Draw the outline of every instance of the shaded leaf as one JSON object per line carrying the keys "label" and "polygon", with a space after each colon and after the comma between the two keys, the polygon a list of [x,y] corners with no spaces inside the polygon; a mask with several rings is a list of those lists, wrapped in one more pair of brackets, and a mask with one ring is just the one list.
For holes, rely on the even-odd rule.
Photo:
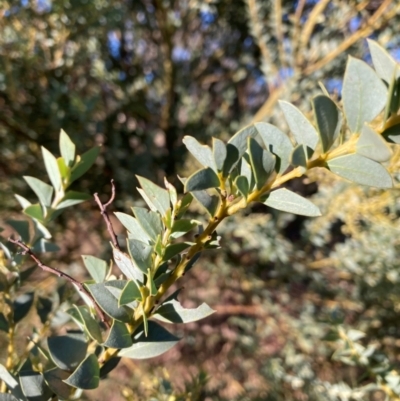
{"label": "shaded leaf", "polygon": [[239,154],[239,158],[243,156],[247,149],[248,139],[249,137],[254,138],[257,136],[258,132],[255,126],[256,125],[250,125],[246,127],[245,127],[236,133],[228,142],[228,144],[230,144],[234,146],[238,149]]}
{"label": "shaded leaf", "polygon": [[322,147],[323,152],[327,152],[332,146],[339,134],[340,130],[341,123],[340,118],[339,111],[334,101],[330,97],[322,95],[319,95],[313,98],[312,104],[317,127],[321,141]]}
{"label": "shaded leaf", "polygon": [[158,356],[164,353],[173,347],[180,339],[170,333],[160,325],[152,321],[148,321],[148,334],[146,338],[143,325],[138,329],[134,337],[133,344],[131,347],[121,350],[118,354],[118,356],[131,358],[134,359],[146,359]]}
{"label": "shaded leaf", "polygon": [[69,399],[71,392],[71,387],[63,382],[69,377],[69,373],[65,371],[58,368],[54,368],[43,372],[43,376],[47,384],[52,391],[58,396],[63,399]]}
{"label": "shaded leaf", "polygon": [[140,184],[145,195],[144,199],[151,209],[154,208],[163,216],[165,215],[167,211],[170,207],[170,197],[168,191],[165,189],[160,187],[149,180],[145,178],[140,176],[136,176]]}
{"label": "shaded leaf", "polygon": [[145,281],[144,280],[143,272],[135,265],[130,256],[120,251],[116,248],[113,248],[113,254],[114,260],[118,267],[121,271],[128,279],[132,279],[141,282]]}
{"label": "shaded leaf", "polygon": [[201,145],[194,137],[188,136],[183,137],[183,142],[189,151],[204,167],[208,167],[216,171],[216,167],[212,151],[210,147],[206,145]]}
{"label": "shaded leaf", "polygon": [[170,183],[169,183],[165,177],[164,178],[164,184],[168,191],[171,204],[175,207],[178,201],[178,197],[176,188]]}
{"label": "shaded leaf", "polygon": [[71,315],[79,326],[88,334],[91,338],[99,343],[103,342],[100,327],[98,322],[94,319],[87,306],[81,306],[73,305],[73,307],[66,312]]}
{"label": "shaded leaf", "polygon": [[349,128],[353,132],[360,132],[365,122],[370,122],[381,112],[386,103],[387,97],[387,90],[384,84],[372,69],[364,62],[350,57],[346,67],[342,94],[344,111]]}
{"label": "shaded leaf", "polygon": [[194,220],[183,219],[179,220],[175,220],[173,224],[170,237],[173,238],[178,238],[184,235],[193,229],[193,228],[197,227],[198,223]]}
{"label": "shaded leaf", "polygon": [[211,216],[214,216],[218,208],[220,201],[219,197],[215,195],[210,195],[205,191],[192,191],[192,194],[195,199],[200,203]]}
{"label": "shaded leaf", "polygon": [[290,213],[301,215],[314,217],[315,216],[320,216],[321,214],[317,206],[308,200],[297,194],[284,188],[283,188],[272,191],[269,195],[264,204],[275,209]]}
{"label": "shaded leaf", "polygon": [[256,123],[255,125],[267,149],[277,157],[277,163],[276,167],[278,173],[283,173],[288,167],[290,163],[290,157],[293,150],[293,146],[290,140],[287,135],[274,126],[270,124],[266,123]]}
{"label": "shaded leaf", "polygon": [[34,300],[34,292],[28,292],[18,296],[14,301],[13,303],[14,319],[14,323],[16,323],[23,319],[28,313],[29,312]]}
{"label": "shaded leaf", "polygon": [[358,154],[352,154],[339,157],[328,161],[327,164],[329,169],[334,173],[351,181],[364,185],[373,186],[379,188],[391,188],[393,185],[392,178],[385,168],[380,164]]}
{"label": "shaded leaf", "polygon": [[7,333],[9,329],[9,325],[7,320],[3,313],[0,313],[0,330],[3,331]]}
{"label": "shaded leaf", "polygon": [[49,337],[47,340],[48,347],[51,358],[58,368],[65,370],[74,370],[85,357],[88,346],[84,335],[79,333],[68,333],[70,334],[54,337]]}
{"label": "shaded leaf", "polygon": [[249,184],[247,178],[243,176],[238,176],[237,178],[236,176],[235,184],[239,191],[242,196],[243,196],[246,200],[249,192]]}
{"label": "shaded leaf", "polygon": [[193,195],[190,193],[186,193],[180,201],[180,205],[176,215],[176,218],[179,219],[184,215],[190,206],[191,203],[193,199]]}
{"label": "shaded leaf", "polygon": [[12,227],[18,234],[21,238],[23,242],[28,243],[29,243],[30,237],[29,229],[29,225],[28,221],[24,220],[6,220],[6,223]]}
{"label": "shaded leaf", "polygon": [[90,353],[86,358],[78,367],[69,378],[63,381],[71,386],[81,389],[86,390],[93,389],[97,388],[99,384],[100,374],[100,369],[98,361],[96,355]]}
{"label": "shaded leaf", "polygon": [[265,184],[267,180],[274,170],[275,166],[275,157],[269,152],[264,150],[254,138],[249,138],[249,142],[248,146],[252,171],[253,171],[257,187],[259,190]]}
{"label": "shaded leaf", "polygon": [[301,166],[305,168],[307,168],[307,163],[312,154],[312,149],[308,148],[301,144],[298,144],[293,150],[291,157],[291,164],[294,166]]}
{"label": "shaded leaf", "polygon": [[10,394],[0,394],[0,401],[20,401],[12,395]]}
{"label": "shaded leaf", "polygon": [[224,161],[222,169],[222,173],[223,177],[227,177],[232,171],[233,169],[237,164],[239,160],[239,152],[237,148],[233,145],[229,143],[226,145],[227,155]]}
{"label": "shaded leaf", "polygon": [[191,245],[190,243],[182,242],[180,243],[178,243],[167,246],[163,257],[163,261],[167,261],[169,260],[186,249]]}
{"label": "shaded leaf", "polygon": [[210,168],[206,168],[193,173],[186,181],[184,187],[184,191],[186,192],[199,191],[211,188],[216,188],[220,186],[220,181],[216,173]]}
{"label": "shaded leaf", "polygon": [[0,365],[0,380],[4,381],[8,387],[8,388],[12,389],[18,387],[18,383],[16,379],[12,376],[6,368],[6,367],[1,364]]}
{"label": "shaded leaf", "polygon": [[44,217],[42,208],[40,204],[34,204],[25,208],[23,211],[24,214],[37,220],[42,223],[44,222]]}
{"label": "shaded leaf", "polygon": [[75,145],[70,138],[62,128],[60,132],[59,142],[59,146],[61,154],[67,166],[70,167],[73,165],[75,159],[75,155],[76,149]]}
{"label": "shaded leaf", "polygon": [[78,161],[74,166],[72,169],[71,174],[70,182],[72,183],[73,182],[79,178],[90,169],[95,162],[98,156],[100,149],[99,147],[94,147],[80,156],[77,157]]}
{"label": "shaded leaf", "polygon": [[23,177],[30,187],[35,193],[38,197],[41,204],[47,207],[50,207],[51,205],[54,188],[46,183],[34,177],[28,176],[23,176]]}
{"label": "shaded leaf", "polygon": [[124,305],[130,304],[132,302],[136,300],[141,300],[142,296],[139,289],[137,285],[134,281],[128,281],[122,291],[119,297],[118,302],[119,306]]}
{"label": "shaded leaf", "polygon": [[44,161],[46,170],[50,180],[55,190],[57,191],[61,189],[61,177],[60,172],[58,166],[57,160],[54,155],[51,154],[46,148],[42,147],[42,154]]}
{"label": "shaded leaf", "polygon": [[284,115],[286,121],[295,139],[298,144],[302,144],[311,148],[311,149],[315,149],[318,142],[318,135],[316,130],[310,122],[299,109],[290,103],[285,101],[279,101],[279,104]]}
{"label": "shaded leaf", "polygon": [[37,372],[32,371],[30,372],[22,372],[20,375],[20,382],[22,391],[29,401],[47,401],[50,397],[52,393],[46,384],[42,375]]}
{"label": "shaded leaf", "polygon": [[90,255],[82,255],[82,258],[86,268],[91,276],[95,281],[97,283],[103,283],[107,275],[109,268],[109,267],[106,261]]}
{"label": "shaded leaf", "polygon": [[187,264],[185,268],[185,272],[188,272],[196,263],[200,258],[201,254],[201,252],[197,252]]}
{"label": "shaded leaf", "polygon": [[48,318],[48,316],[52,310],[53,303],[50,299],[39,296],[37,301],[36,303],[36,307],[38,315],[42,324],[45,324]]}
{"label": "shaded leaf", "polygon": [[389,142],[393,143],[400,144],[400,124],[396,124],[384,130],[381,135]]}
{"label": "shaded leaf", "polygon": [[110,285],[110,282],[105,283],[97,284],[85,284],[95,299],[98,304],[107,315],[117,320],[125,322],[129,322],[131,319],[131,311],[125,306],[118,306],[118,301],[116,297],[108,290],[106,284]]}
{"label": "shaded leaf", "polygon": [[116,320],[114,320],[108,336],[106,340],[103,345],[108,347],[118,349],[131,347],[132,343],[131,335],[129,332],[125,324]]}
{"label": "shaded leaf", "polygon": [[388,118],[392,116],[393,115],[397,115],[397,113],[400,107],[400,77],[396,78],[394,77],[391,82],[389,87],[388,94],[388,100],[385,108],[384,119],[383,123],[385,124]]}
{"label": "shaded leaf", "polygon": [[32,251],[37,253],[54,252],[60,250],[59,246],[58,245],[43,238],[41,238],[31,247]]}
{"label": "shaded leaf", "polygon": [[372,160],[379,162],[384,162],[390,159],[392,153],[389,147],[384,139],[370,127],[365,124],[362,129],[362,131],[356,145],[356,150],[357,154],[364,156]]}

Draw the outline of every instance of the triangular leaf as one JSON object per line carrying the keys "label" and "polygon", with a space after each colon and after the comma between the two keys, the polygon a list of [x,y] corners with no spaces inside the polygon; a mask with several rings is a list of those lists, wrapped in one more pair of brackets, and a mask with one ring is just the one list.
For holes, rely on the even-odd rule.
{"label": "triangular leaf", "polygon": [[122,291],[118,300],[118,304],[121,306],[122,305],[126,305],[137,300],[141,300],[142,296],[139,289],[137,284],[133,281],[128,281]]}
{"label": "triangular leaf", "polygon": [[220,186],[220,181],[216,173],[210,168],[206,168],[193,173],[186,181],[184,187],[184,191],[186,192],[199,191],[211,188],[216,188]]}
{"label": "triangular leaf", "polygon": [[286,121],[297,143],[305,145],[311,148],[311,149],[315,149],[318,142],[318,136],[317,132],[315,128],[299,109],[290,103],[285,101],[278,101],[284,115]]}
{"label": "triangular leaf", "polygon": [[275,209],[290,213],[301,215],[314,217],[315,216],[320,216],[321,214],[317,206],[308,200],[297,194],[284,188],[283,188],[272,191],[269,195],[264,204]]}
{"label": "triangular leaf", "polygon": [[298,144],[293,150],[291,157],[291,164],[296,167],[299,166],[306,168],[307,168],[307,163],[309,159],[309,158],[312,154],[312,149],[301,144]]}
{"label": "triangular leaf", "polygon": [[346,67],[342,92],[344,112],[346,117],[347,123],[352,133],[360,133],[365,122],[370,122],[381,112],[387,101],[387,89],[381,79],[376,75],[375,71],[364,62],[360,60],[350,57]]}
{"label": "triangular leaf", "polygon": [[[380,78],[384,80],[389,84],[393,78],[397,64],[390,54],[376,42],[372,40],[368,39],[367,40],[372,59],[373,64],[377,74]],[[398,69],[396,76],[396,78],[400,76],[400,72]]]}
{"label": "triangular leaf", "polygon": [[73,305],[73,307],[68,310],[67,313],[72,316],[75,321],[91,338],[99,343],[102,343],[102,337],[100,329],[99,323],[94,319],[89,311],[87,306],[81,306]]}
{"label": "triangular leaf", "polygon": [[79,389],[88,390],[97,388],[99,384],[100,376],[100,369],[99,364],[97,358],[95,354],[89,354],[86,358],[78,367],[68,379],[64,380],[67,384],[71,386]]}
{"label": "triangular leaf", "polygon": [[34,204],[27,207],[23,210],[23,213],[28,216],[39,221],[39,222],[44,223],[45,218],[44,220],[43,210],[40,204]]}
{"label": "triangular leaf", "polygon": [[198,226],[198,224],[196,220],[181,219],[179,220],[175,220],[173,224],[170,237],[173,238],[178,238],[184,235],[190,231],[194,228]]}
{"label": "triangular leaf", "polygon": [[356,145],[356,150],[357,154],[364,156],[372,160],[379,162],[384,162],[389,160],[392,154],[391,150],[382,136],[375,132],[372,128],[365,124],[362,129],[362,131]]}
{"label": "triangular leaf", "polygon": [[146,359],[158,356],[164,353],[173,347],[180,339],[170,333],[160,325],[152,321],[148,321],[148,334],[146,337],[143,325],[138,329],[134,337],[133,344],[131,347],[122,350],[117,354],[122,357],[126,357],[134,359]]}
{"label": "triangular leaf", "polygon": [[334,173],[351,181],[364,185],[380,188],[391,188],[393,185],[392,178],[385,168],[380,164],[358,154],[350,154],[327,161],[328,168]]}
{"label": "triangular leaf", "polygon": [[67,385],[64,381],[69,377],[69,373],[58,368],[54,368],[43,372],[43,376],[47,384],[52,391],[58,396],[62,399],[68,400],[71,395],[71,387]]}
{"label": "triangular leaf", "polygon": [[52,393],[46,384],[42,375],[37,372],[32,371],[30,372],[21,372],[20,377],[21,388],[23,393],[27,398],[28,400],[41,401],[47,401],[50,397]]}

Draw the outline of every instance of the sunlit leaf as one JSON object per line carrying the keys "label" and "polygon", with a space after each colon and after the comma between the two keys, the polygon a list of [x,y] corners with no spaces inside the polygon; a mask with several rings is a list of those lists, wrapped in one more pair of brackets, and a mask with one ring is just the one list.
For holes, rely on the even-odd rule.
{"label": "sunlit leaf", "polygon": [[135,266],[137,266],[143,273],[147,273],[148,269],[151,267],[152,261],[152,255],[154,251],[153,247],[140,241],[133,239],[127,239],[128,245],[128,249],[131,257],[134,262]]}
{"label": "sunlit leaf", "polygon": [[267,180],[274,170],[275,166],[275,157],[269,152],[263,149],[259,144],[254,138],[249,138],[248,141],[249,141],[248,146],[251,164],[257,187],[258,190],[265,184]]}
{"label": "sunlit leaf", "polygon": [[97,388],[99,384],[100,374],[99,376],[100,370],[99,364],[95,354],[90,354],[82,362],[68,379],[64,380],[69,385],[79,389],[88,390]]}
{"label": "sunlit leaf", "polygon": [[389,142],[393,143],[400,144],[400,124],[396,124],[384,130],[381,135]]}
{"label": "sunlit leaf", "polygon": [[130,239],[133,238],[141,241],[147,243],[151,243],[151,238],[141,226],[136,218],[130,215],[123,213],[119,212],[115,212],[115,214],[118,219],[124,226],[128,230]]}
{"label": "sunlit leaf", "polygon": [[29,176],[25,176],[23,177],[28,184],[38,197],[41,204],[45,206],[50,207],[52,200],[54,189],[53,187],[38,179],[34,177]]}
{"label": "sunlit leaf", "polygon": [[372,160],[379,162],[384,162],[390,159],[392,153],[389,147],[384,139],[370,127],[365,124],[362,129],[362,131],[356,145],[356,151],[358,155],[364,156]]}
{"label": "sunlit leaf", "polygon": [[329,169],[334,173],[349,180],[361,184],[381,188],[391,188],[393,185],[392,178],[385,168],[380,164],[367,158],[357,154],[352,154],[339,157],[328,161],[327,164]]}
{"label": "sunlit leaf", "polygon": [[370,39],[367,39],[368,44],[372,59],[373,64],[377,74],[380,78],[385,80],[389,85],[394,76],[400,77],[400,70],[397,71],[395,76],[395,71],[397,67],[397,63],[389,53],[376,42]]}
{"label": "sunlit leaf", "polygon": [[73,165],[75,158],[75,153],[76,149],[75,145],[71,140],[70,138],[62,128],[60,132],[59,145],[60,151],[63,158],[64,159],[67,166],[70,167]]}
{"label": "sunlit leaf", "polygon": [[50,397],[52,392],[46,384],[44,378],[41,374],[37,372],[32,371],[30,372],[22,372],[20,375],[20,382],[23,393],[27,398],[28,400],[41,401],[47,401]]}
{"label": "sunlit leaf", "polygon": [[135,265],[130,256],[129,256],[116,248],[113,248],[113,254],[114,260],[117,265],[121,271],[128,279],[132,279],[143,283],[144,276],[142,271]]}
{"label": "sunlit leaf", "polygon": [[90,255],[82,255],[82,258],[86,268],[91,276],[96,282],[97,283],[103,283],[107,275],[109,268],[109,267],[106,261]]}
{"label": "sunlit leaf", "polygon": [[92,339],[100,343],[103,341],[99,324],[89,311],[87,306],[81,306],[74,305],[66,312],[71,315],[77,323],[82,326],[82,329],[84,329]]}
{"label": "sunlit leaf", "polygon": [[131,347],[123,349],[117,354],[122,357],[127,357],[133,359],[146,359],[158,356],[164,353],[173,347],[180,339],[170,333],[160,325],[152,321],[148,321],[148,334],[146,337],[143,325],[138,329],[134,337],[133,344]]}
{"label": "sunlit leaf", "polygon": [[170,197],[168,191],[165,189],[160,187],[149,180],[145,178],[140,176],[136,176],[142,188],[142,189],[146,196],[144,199],[151,209],[152,205],[163,217],[167,211],[170,207]]}
{"label": "sunlit leaf", "polygon": [[286,121],[295,139],[298,144],[302,144],[311,148],[311,149],[315,149],[318,142],[318,135],[316,130],[310,122],[299,109],[290,103],[285,101],[278,101],[284,115]]}
{"label": "sunlit leaf", "polygon": [[133,281],[129,280],[126,284],[121,293],[118,300],[118,304],[121,306],[122,305],[126,305],[136,300],[140,300],[142,297],[139,289],[137,284]]}
{"label": "sunlit leaf", "polygon": [[248,139],[249,137],[254,138],[258,135],[258,132],[255,126],[256,125],[250,125],[246,127],[245,127],[236,133],[228,142],[230,144],[235,146],[238,150],[239,154],[239,158],[243,156],[247,149]]}
{"label": "sunlit leaf", "polygon": [[206,145],[201,145],[194,137],[188,136],[183,137],[183,142],[189,151],[204,167],[208,167],[216,171],[216,167],[212,151],[210,147]]}
{"label": "sunlit leaf", "polygon": [[293,192],[284,188],[280,188],[271,192],[268,197],[263,203],[268,206],[278,210],[290,213],[301,215],[314,217],[315,216],[320,216],[321,214],[317,206],[315,206],[312,202]]}
{"label": "sunlit leaf", "polygon": [[179,220],[175,220],[173,224],[170,237],[173,238],[178,238],[184,235],[193,229],[193,228],[197,227],[198,223],[194,220],[183,219]]}
{"label": "sunlit leaf", "polygon": [[40,204],[34,204],[25,208],[23,212],[24,214],[37,220],[42,223],[44,222],[44,219],[43,210]]}
{"label": "sunlit leaf", "polygon": [[137,220],[143,229],[148,235],[154,243],[156,240],[158,235],[162,233],[163,227],[161,217],[159,213],[149,210],[145,208],[137,207],[132,207],[133,212]]}
{"label": "sunlit leaf", "polygon": [[370,67],[363,61],[350,57],[346,67],[343,86],[342,94],[344,111],[348,125],[351,131],[356,133],[360,132],[365,122],[370,122],[380,113],[386,104],[387,96],[387,89],[384,84],[371,67]]}
{"label": "sunlit leaf", "polygon": [[175,207],[176,203],[177,205],[178,198],[177,191],[175,187],[170,183],[169,183],[165,177],[164,178],[165,187],[166,187],[168,191],[171,204]]}
{"label": "sunlit leaf", "polygon": [[60,172],[58,166],[57,160],[54,155],[51,154],[46,148],[42,147],[42,153],[45,165],[46,170],[50,180],[55,190],[57,191],[61,189],[61,177]]}

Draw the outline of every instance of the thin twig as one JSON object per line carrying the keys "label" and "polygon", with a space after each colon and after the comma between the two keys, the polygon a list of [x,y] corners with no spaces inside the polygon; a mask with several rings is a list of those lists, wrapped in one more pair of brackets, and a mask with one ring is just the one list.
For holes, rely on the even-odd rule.
{"label": "thin twig", "polygon": [[103,217],[106,223],[108,232],[109,232],[111,239],[113,244],[116,249],[121,250],[120,246],[119,245],[118,240],[107,212],[106,209],[109,205],[111,205],[115,198],[115,192],[116,194],[114,180],[111,180],[112,192],[111,196],[108,202],[104,204],[103,205],[98,195],[98,193],[95,193],[94,196],[96,202],[99,206],[101,214]]}
{"label": "thin twig", "polygon": [[34,260],[38,267],[47,272],[54,274],[59,277],[65,279],[73,284],[77,287],[79,291],[83,293],[90,298],[99,317],[102,322],[109,328],[109,324],[106,319],[105,315],[90,292],[85,288],[83,284],[75,279],[69,275],[57,269],[44,264],[32,251],[25,243],[18,239],[14,240],[13,238],[8,238],[9,242],[13,243],[23,249],[22,255],[26,255],[27,254]]}

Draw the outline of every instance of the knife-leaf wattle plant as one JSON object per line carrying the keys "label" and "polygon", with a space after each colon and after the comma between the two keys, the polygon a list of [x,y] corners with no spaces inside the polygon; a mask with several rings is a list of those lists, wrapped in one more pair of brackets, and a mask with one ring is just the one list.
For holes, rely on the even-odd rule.
{"label": "knife-leaf wattle plant", "polygon": [[[375,42],[369,42],[375,71],[362,61],[350,57],[345,72],[341,104],[333,100],[322,86],[322,93],[311,100],[313,115],[310,121],[296,106],[284,101],[280,102],[282,114],[289,128],[290,136],[268,123],[260,122],[244,128],[226,143],[214,137],[211,146],[200,144],[194,137],[186,136],[183,141],[189,151],[203,167],[183,180],[184,194],[179,196],[174,186],[165,180],[165,189],[142,177],[137,177],[141,187],[138,191],[149,208],[133,207],[131,213],[115,212],[116,216],[127,230],[126,243],[120,244],[114,232],[107,210],[115,197],[115,187],[110,201],[104,204],[95,196],[111,237],[114,264],[119,268],[118,278],[110,272],[113,266],[95,256],[83,255],[83,262],[91,277],[88,281],[80,282],[56,268],[44,265],[36,254],[56,249],[45,226],[66,208],[87,199],[87,195],[68,190],[69,185],[83,174],[93,164],[98,153],[97,147],[77,157],[74,145],[65,132],[61,131],[59,159],[43,148],[43,157],[51,185],[32,177],[24,177],[40,201],[36,205],[17,195],[25,214],[33,220],[34,230],[29,230],[28,222],[8,221],[19,235],[1,246],[5,256],[0,271],[0,288],[3,311],[0,315],[0,329],[8,333],[7,360],[0,367],[1,393],[0,400],[40,400],[77,398],[83,390],[97,388],[100,379],[116,366],[120,358],[144,359],[158,356],[172,348],[180,339],[160,324],[188,323],[207,317],[215,311],[205,303],[194,309],[183,308],[178,299],[179,290],[170,295],[169,290],[196,263],[202,252],[219,247],[218,227],[224,220],[257,201],[277,210],[308,216],[320,216],[320,210],[311,201],[284,187],[289,181],[307,174],[309,169],[324,168],[341,177],[359,184],[382,188],[392,188],[392,179],[383,164],[391,158],[390,143],[400,143],[400,129],[398,112],[400,107],[400,69],[394,60]],[[34,268],[24,270],[20,267],[30,257],[37,266],[72,283],[82,296],[82,304],[70,306],[67,312],[80,330],[42,340],[40,330],[35,330],[24,353],[14,349],[16,326],[34,303],[43,324],[51,320],[53,307],[31,293],[15,298],[15,291]],[[203,207],[206,218],[204,223],[186,216],[192,202],[197,202]]]}

